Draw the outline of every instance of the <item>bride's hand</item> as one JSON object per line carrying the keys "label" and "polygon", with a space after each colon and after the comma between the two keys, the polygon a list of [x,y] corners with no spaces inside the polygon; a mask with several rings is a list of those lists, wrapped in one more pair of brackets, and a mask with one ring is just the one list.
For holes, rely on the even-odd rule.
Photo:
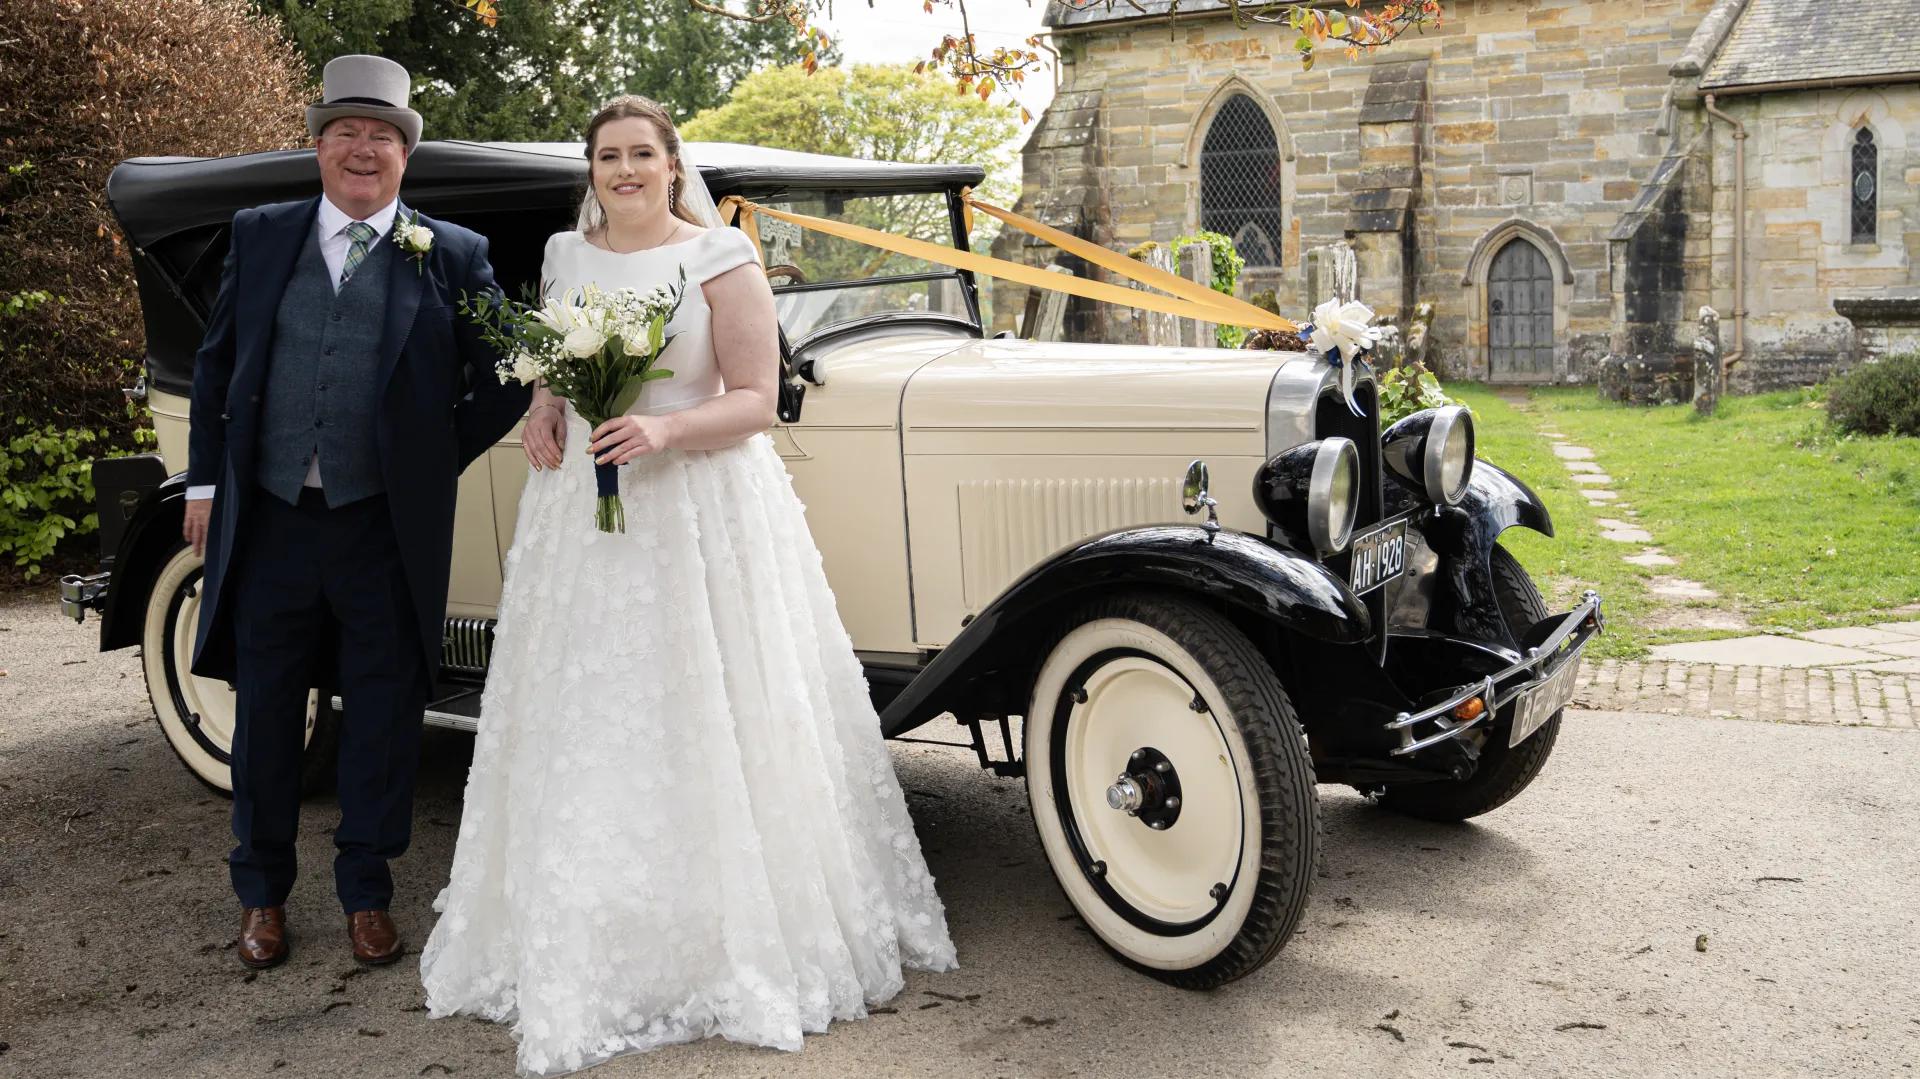
{"label": "bride's hand", "polygon": [[671,425],[667,418],[661,416],[625,415],[607,421],[593,431],[590,452],[595,455],[596,464],[620,464],[669,448]]}
{"label": "bride's hand", "polygon": [[561,467],[566,438],[566,424],[563,401],[552,399],[534,404],[523,429],[523,450],[530,463],[536,470],[555,469]]}

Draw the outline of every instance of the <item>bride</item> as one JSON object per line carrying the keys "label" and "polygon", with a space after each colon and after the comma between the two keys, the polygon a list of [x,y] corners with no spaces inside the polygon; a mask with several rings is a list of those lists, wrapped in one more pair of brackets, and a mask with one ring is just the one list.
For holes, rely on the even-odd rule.
{"label": "bride", "polygon": [[[524,432],[532,471],[521,501],[450,881],[420,963],[432,1015],[465,1013],[514,1024],[521,1072],[547,1076],[589,1067],[615,1055],[712,1036],[784,1049],[901,991],[903,967],[940,972],[956,967],[954,948],[856,661],[789,478],[766,433],[774,418],[778,351],[773,298],[748,238],[720,221],[667,113],[647,100],[623,96],[602,107],[585,133],[592,177],[577,230],[550,238],[542,278],[550,296],[588,283],[643,292],[686,275],[687,289],[660,364],[675,374],[648,386],[633,410],[592,430],[560,399],[538,390]],[[593,526],[594,462],[620,462],[626,533],[598,533]]]}

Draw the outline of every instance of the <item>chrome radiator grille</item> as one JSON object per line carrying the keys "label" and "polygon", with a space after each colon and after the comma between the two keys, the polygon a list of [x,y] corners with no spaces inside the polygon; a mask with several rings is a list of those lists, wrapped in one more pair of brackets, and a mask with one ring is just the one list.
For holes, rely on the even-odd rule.
{"label": "chrome radiator grille", "polygon": [[447,618],[444,623],[442,669],[454,672],[484,674],[490,662],[495,620],[478,618]]}

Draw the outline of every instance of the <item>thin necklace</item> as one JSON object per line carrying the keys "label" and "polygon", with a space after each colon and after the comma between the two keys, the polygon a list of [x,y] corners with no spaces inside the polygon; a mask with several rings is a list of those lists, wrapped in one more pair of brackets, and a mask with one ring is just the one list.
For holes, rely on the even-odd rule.
{"label": "thin necklace", "polygon": [[679,233],[681,222],[676,218],[669,217],[670,227],[667,233],[656,243],[648,244],[626,251],[621,251],[615,247],[611,237],[612,229],[612,222],[608,220],[602,229],[602,236],[606,243],[606,249],[613,253],[627,254],[653,249],[664,245]]}

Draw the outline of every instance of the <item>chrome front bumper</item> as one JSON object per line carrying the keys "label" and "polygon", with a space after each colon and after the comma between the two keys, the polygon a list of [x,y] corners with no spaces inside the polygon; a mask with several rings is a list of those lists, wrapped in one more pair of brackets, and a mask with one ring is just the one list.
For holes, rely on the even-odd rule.
{"label": "chrome front bumper", "polygon": [[111,576],[110,571],[88,576],[68,575],[61,579],[59,604],[62,614],[84,624],[85,612],[89,609],[101,610],[107,595]]}
{"label": "chrome front bumper", "polygon": [[[1384,726],[1399,737],[1400,745],[1390,750],[1391,756],[1404,756],[1455,739],[1477,726],[1492,723],[1503,708],[1521,699],[1525,694],[1549,681],[1568,664],[1578,664],[1587,640],[1604,628],[1601,596],[1590,590],[1584,593],[1581,605],[1561,617],[1559,626],[1539,645],[1528,649],[1525,657],[1478,682],[1460,687],[1438,704],[1414,713],[1401,713]],[[1454,713],[1476,699],[1482,703],[1478,713],[1462,718]]]}

